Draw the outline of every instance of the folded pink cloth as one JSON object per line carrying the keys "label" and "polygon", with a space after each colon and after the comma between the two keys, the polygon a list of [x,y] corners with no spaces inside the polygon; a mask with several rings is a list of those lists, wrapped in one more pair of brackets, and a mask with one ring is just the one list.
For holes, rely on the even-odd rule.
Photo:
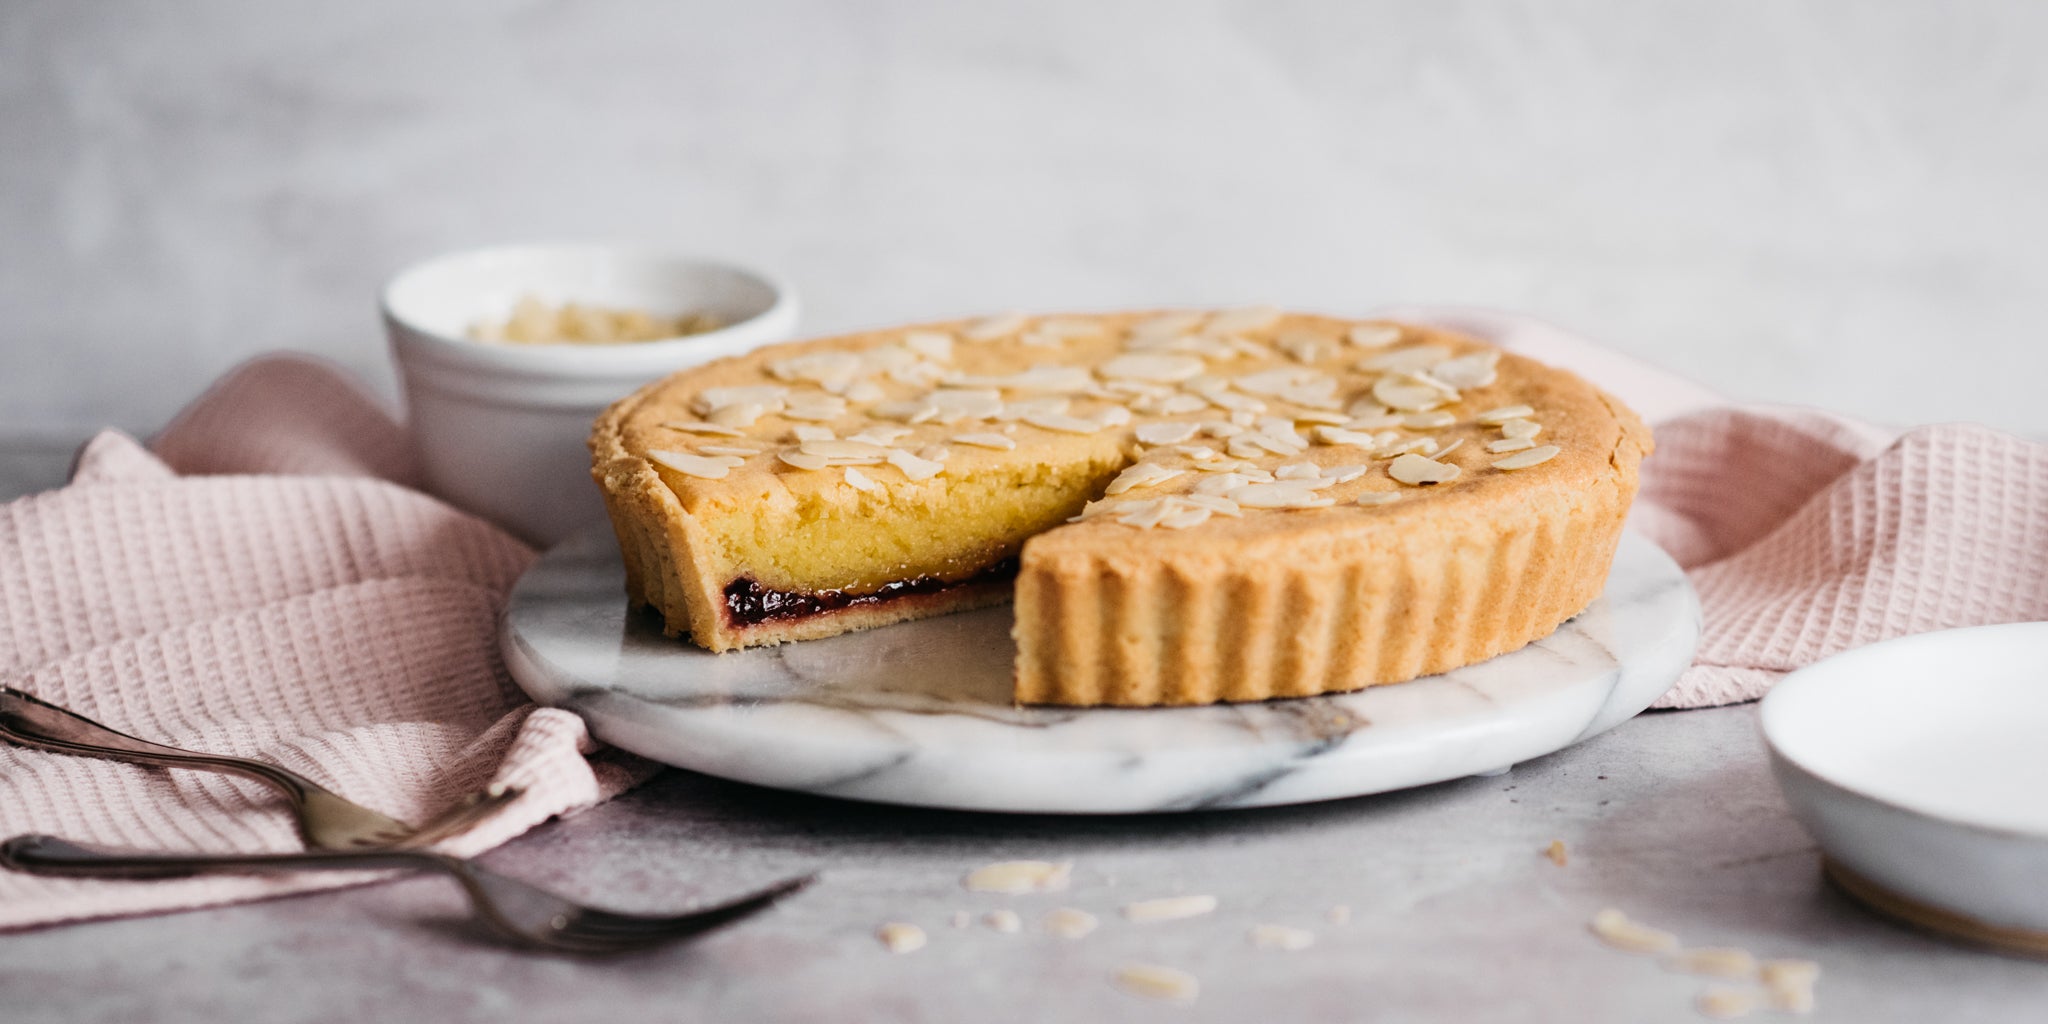
{"label": "folded pink cloth", "polygon": [[[419,822],[493,780],[520,787],[525,795],[443,850],[473,855],[554,816],[606,800],[649,773],[644,762],[594,751],[580,718],[532,706],[511,683],[495,650],[495,621],[509,588],[534,554],[495,527],[400,485],[414,473],[401,428],[344,374],[312,360],[273,357],[235,371],[172,423],[149,451],[119,433],[101,433],[82,450],[70,485],[0,506],[0,680],[146,739],[280,762],[356,801]],[[142,848],[233,851],[294,850],[301,845],[279,798],[241,779],[55,755],[0,744],[0,836],[29,832]],[[312,875],[135,882],[49,880],[0,870],[0,928],[203,905],[347,884],[367,876]]]}

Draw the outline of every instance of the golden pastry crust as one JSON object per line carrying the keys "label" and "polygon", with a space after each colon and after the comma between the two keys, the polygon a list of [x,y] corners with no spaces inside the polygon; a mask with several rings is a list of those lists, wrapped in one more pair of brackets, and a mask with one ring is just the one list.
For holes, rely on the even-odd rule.
{"label": "golden pastry crust", "polygon": [[[593,428],[594,470],[622,544],[632,598],[661,610],[669,629],[713,650],[822,636],[997,602],[1010,590],[987,570],[1017,558],[1017,700],[1029,703],[1147,706],[1308,695],[1394,682],[1483,660],[1545,635],[1589,603],[1602,586],[1650,437],[1634,414],[1577,377],[1443,331],[1298,315],[1238,318],[1249,329],[1203,334],[1230,314],[1193,318],[1180,339],[1154,329],[1168,313],[1029,320],[987,341],[988,324],[944,323],[782,345],[680,373],[615,404]],[[1369,396],[1405,354],[1485,363],[1432,412],[1390,411]],[[918,591],[753,622],[735,614],[739,580],[776,592],[869,595],[903,580],[922,581]],[[1457,479],[1423,488],[1398,484],[1369,436],[1392,418],[1408,421],[1377,439],[1451,448],[1436,464],[1459,467]],[[1505,428],[1478,413],[1523,404],[1555,456],[1525,470],[1496,469]],[[1181,443],[1141,444],[1136,427],[1167,422],[1279,435],[1271,417],[1294,418],[1295,441],[1270,454],[1203,432]],[[798,468],[807,448],[792,431],[879,439],[896,464]],[[793,370],[908,347],[925,354],[850,389],[844,377],[812,381]],[[918,418],[913,404],[934,390],[1001,392],[997,416]],[[1043,391],[1002,386],[1033,367],[1092,369],[1088,386],[1047,378],[1062,411],[1018,418]],[[1159,360],[1111,363],[1142,346],[1144,355],[1199,356],[1195,380],[1134,382],[1109,371],[1185,372]],[[1306,493],[1273,483],[1275,469],[1308,482],[1320,507],[1279,510],[1254,506]],[[1091,504],[1134,461],[1171,473]],[[1267,479],[1219,499],[1217,458]],[[707,402],[766,387],[785,391],[764,409]],[[714,480],[700,460],[664,466],[662,451],[739,463]],[[1016,447],[1001,451],[958,440],[1001,433]],[[837,417],[819,384],[852,399]],[[1397,492],[1391,504],[1360,505],[1360,497]],[[1193,389],[1211,397],[1194,410],[1180,397]],[[1167,506],[1171,528],[1145,528]]]}

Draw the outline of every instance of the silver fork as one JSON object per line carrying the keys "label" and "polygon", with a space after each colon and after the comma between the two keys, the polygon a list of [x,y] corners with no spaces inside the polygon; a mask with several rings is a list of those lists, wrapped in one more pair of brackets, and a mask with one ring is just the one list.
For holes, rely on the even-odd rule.
{"label": "silver fork", "polygon": [[245,758],[202,753],[148,741],[120,732],[73,711],[10,687],[0,687],[0,737],[21,745],[53,752],[159,766],[232,774],[262,782],[286,797],[306,844],[313,849],[336,850],[426,846],[470,827],[520,795],[517,789],[498,786],[468,796],[421,827],[414,827],[348,800],[281,766]]}
{"label": "silver fork", "polygon": [[633,915],[591,908],[480,868],[466,860],[422,850],[359,850],[253,855],[196,855],[145,853],[89,846],[42,835],[23,835],[0,843],[0,864],[29,873],[48,876],[127,879],[300,870],[354,870],[394,867],[435,869],[455,877],[468,894],[478,917],[508,937],[539,947],[578,953],[624,952],[691,937],[751,915],[810,884],[816,876],[794,877],[743,897],[703,909],[674,915]]}

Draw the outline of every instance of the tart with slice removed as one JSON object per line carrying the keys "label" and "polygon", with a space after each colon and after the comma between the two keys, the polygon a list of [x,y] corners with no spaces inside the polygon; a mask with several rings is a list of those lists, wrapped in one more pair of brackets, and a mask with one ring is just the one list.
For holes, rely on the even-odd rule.
{"label": "tart with slice removed", "polygon": [[614,404],[593,427],[594,468],[624,555],[630,598],[661,613],[668,631],[714,651],[816,638],[1015,599],[1016,700],[1065,705],[1173,706],[1342,692],[1449,670],[1522,647],[1585,608],[1601,590],[1651,437],[1633,412],[1578,377],[1441,329],[1257,310],[1002,318],[914,326],[780,345],[677,373]]}

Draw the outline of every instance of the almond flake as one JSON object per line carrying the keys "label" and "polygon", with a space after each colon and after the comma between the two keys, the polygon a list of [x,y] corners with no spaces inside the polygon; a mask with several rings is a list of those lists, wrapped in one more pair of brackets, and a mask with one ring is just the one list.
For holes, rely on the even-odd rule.
{"label": "almond flake", "polygon": [[1043,919],[1043,926],[1046,931],[1064,938],[1077,939],[1084,937],[1098,927],[1099,921],[1095,915],[1075,908],[1061,907],[1048,912]]}
{"label": "almond flake", "polygon": [[1142,424],[1134,431],[1137,442],[1148,445],[1173,445],[1186,441],[1195,436],[1198,430],[1197,424],[1183,422],[1154,422]]}
{"label": "almond flake", "polygon": [[1218,901],[1214,895],[1189,895],[1138,901],[1125,905],[1122,909],[1123,916],[1128,920],[1136,922],[1151,922],[1184,919],[1208,914],[1217,909]]}
{"label": "almond flake", "polygon": [[1429,368],[1430,375],[1453,387],[1462,389],[1483,387],[1492,384],[1497,378],[1497,364],[1501,353],[1497,350],[1484,350],[1442,361]]}
{"label": "almond flake", "polygon": [[1283,315],[1279,310],[1270,306],[1258,306],[1226,311],[1214,314],[1204,326],[1203,331],[1213,335],[1234,335],[1262,331],[1276,325]]}
{"label": "almond flake", "polygon": [[1202,525],[1213,515],[1212,510],[1202,506],[1185,504],[1178,500],[1170,502],[1169,509],[1159,520],[1157,525],[1162,528],[1173,529],[1187,529]]}
{"label": "almond flake", "polygon": [[861,404],[868,404],[880,401],[884,397],[884,393],[880,386],[872,381],[861,380],[853,383],[843,391],[843,396],[851,402]]}
{"label": "almond flake", "polygon": [[1327,507],[1334,504],[1334,499],[1320,496],[1308,481],[1296,480],[1270,483],[1253,483],[1229,491],[1225,496],[1244,508],[1301,509]]}
{"label": "almond flake", "polygon": [[1310,948],[1315,942],[1315,933],[1301,928],[1275,924],[1261,924],[1251,927],[1246,936],[1251,945],[1259,948],[1295,951]]}
{"label": "almond flake", "polygon": [[1176,394],[1161,401],[1158,411],[1164,415],[1183,415],[1201,410],[1209,405],[1207,400],[1196,395]]}
{"label": "almond flake", "polygon": [[1059,432],[1083,434],[1092,434],[1104,429],[1104,425],[1096,420],[1055,413],[1035,413],[1025,415],[1022,419],[1027,424],[1044,429]]}
{"label": "almond flake", "polygon": [[1428,453],[1430,458],[1441,461],[1446,456],[1460,447],[1465,443],[1465,438],[1459,438],[1440,448],[1433,447]]}
{"label": "almond flake", "polygon": [[1022,918],[1013,910],[1003,908],[990,911],[983,916],[983,922],[991,929],[998,932],[1014,934],[1022,930]]}
{"label": "almond flake", "polygon": [[921,458],[909,452],[898,449],[890,452],[887,457],[887,462],[903,472],[906,478],[914,482],[931,479],[943,472],[944,466],[939,462]]}
{"label": "almond flake", "polygon": [[1203,360],[1190,356],[1160,353],[1121,354],[1098,367],[1098,374],[1104,378],[1155,382],[1177,383],[1200,376],[1204,371]]}
{"label": "almond flake", "polygon": [[1695,1000],[1695,1006],[1702,1015],[1715,1019],[1732,1019],[1746,1016],[1758,1008],[1759,998],[1753,990],[1722,987],[1714,987],[1701,992]]}
{"label": "almond flake", "polygon": [[949,362],[952,358],[954,342],[952,336],[946,332],[929,330],[908,331],[901,340],[904,347],[927,359],[939,362]]}
{"label": "almond flake", "polygon": [[1020,860],[993,863],[977,869],[964,877],[962,885],[970,891],[1016,894],[1064,890],[1069,884],[1072,866],[1072,861],[1054,862],[1038,860]]}
{"label": "almond flake", "polygon": [[1382,377],[1373,384],[1372,393],[1375,399],[1395,409],[1410,412],[1433,409],[1456,397],[1445,395],[1442,390],[1430,384],[1416,380],[1413,374],[1402,376],[1391,375]]}
{"label": "almond flake", "polygon": [[1704,947],[1680,951],[1667,958],[1665,963],[1670,969],[1684,973],[1721,978],[1746,979],[1757,975],[1757,963],[1753,955],[1744,949],[1732,947]]}
{"label": "almond flake", "polygon": [[1123,502],[1116,506],[1117,520],[1120,524],[1141,529],[1149,529],[1157,526],[1177,509],[1162,498],[1152,500]]}
{"label": "almond flake", "polygon": [[949,383],[966,388],[996,388],[1006,390],[1062,393],[1087,391],[1094,387],[1094,379],[1087,369],[1074,366],[1040,365],[1008,375],[992,376],[961,376],[950,379]]}
{"label": "almond flake", "polygon": [[1206,318],[1206,314],[1194,312],[1162,314],[1137,323],[1131,328],[1131,338],[1136,339],[1155,339],[1172,338],[1187,334],[1199,328]]}
{"label": "almond flake", "polygon": [[835,459],[848,458],[872,458],[878,461],[887,455],[886,446],[861,440],[846,439],[809,441],[803,442],[798,449],[805,454]]}
{"label": "almond flake", "polygon": [[738,457],[743,458],[760,454],[762,449],[750,446],[721,445],[705,444],[697,449],[698,453],[705,455]]}
{"label": "almond flake", "polygon": [[843,470],[845,482],[857,490],[869,493],[880,493],[884,490],[881,485],[854,467],[849,466]]}
{"label": "almond flake", "polygon": [[1457,416],[1446,411],[1437,410],[1433,411],[1409,413],[1401,418],[1401,425],[1413,429],[1434,429],[1452,425],[1457,422]]}
{"label": "almond flake", "polygon": [[943,445],[933,444],[920,448],[916,453],[919,458],[939,463],[945,463],[950,457],[951,453],[950,449]]}
{"label": "almond flake", "polygon": [[1489,442],[1486,447],[1489,453],[1502,454],[1530,449],[1536,446],[1535,441],[1530,438],[1506,438]]}
{"label": "almond flake", "polygon": [[1011,450],[1017,447],[1015,440],[1005,435],[994,433],[967,433],[953,436],[950,440],[955,443],[998,450]]}
{"label": "almond flake", "polygon": [[914,433],[911,428],[878,424],[874,424],[846,438],[848,442],[862,443],[885,447],[893,444],[901,438]]}
{"label": "almond flake", "polygon": [[1402,329],[1394,325],[1382,324],[1361,324],[1351,328],[1346,336],[1350,343],[1359,347],[1370,348],[1384,347],[1400,341],[1403,335]]}
{"label": "almond flake", "polygon": [[1185,972],[1164,966],[1145,964],[1129,964],[1119,969],[1114,978],[1118,985],[1132,994],[1154,999],[1185,1004],[1194,1002],[1199,997],[1199,982],[1195,977]]}
{"label": "almond flake", "polygon": [[1300,409],[1292,413],[1291,419],[1297,423],[1306,423],[1314,425],[1344,425],[1352,419],[1346,414],[1328,410]]}
{"label": "almond flake", "polygon": [[741,403],[722,407],[708,414],[713,423],[736,428],[753,426],[760,417],[771,411],[767,406],[757,403]]}
{"label": "almond flake", "polygon": [[1027,324],[1027,318],[1021,314],[1012,313],[985,318],[969,324],[962,332],[962,336],[971,342],[991,342],[1018,333]]}
{"label": "almond flake", "polygon": [[656,449],[648,451],[648,458],[658,464],[689,476],[707,479],[723,479],[729,474],[730,469],[742,464],[743,460],[739,457],[718,455],[702,456],[689,453]]}
{"label": "almond flake", "polygon": [[1362,465],[1342,465],[1338,466],[1326,467],[1322,470],[1323,478],[1337,484],[1346,483],[1363,475],[1369,471],[1369,467]]}
{"label": "almond flake", "polygon": [[1109,495],[1120,494],[1137,487],[1151,487],[1182,475],[1186,471],[1166,467],[1157,463],[1137,462],[1125,469],[1106,486],[1104,494]]}
{"label": "almond flake", "polygon": [[1378,415],[1355,417],[1341,424],[1348,429],[1373,431],[1402,426],[1408,414],[1384,412]]}
{"label": "almond flake", "polygon": [[812,471],[825,469],[831,464],[831,460],[822,456],[809,455],[797,450],[785,450],[777,453],[778,460],[795,468]]}
{"label": "almond flake", "polygon": [[1177,453],[1197,462],[1203,462],[1215,460],[1221,457],[1221,453],[1212,447],[1201,445],[1177,445],[1172,449]]}
{"label": "almond flake", "polygon": [[706,388],[691,401],[693,410],[706,415],[725,409],[740,406],[758,406],[767,411],[776,411],[781,408],[789,392],[789,388],[773,385]]}
{"label": "almond flake", "polygon": [[1325,445],[1346,445],[1370,448],[1376,448],[1379,442],[1374,435],[1357,431],[1342,427],[1324,425],[1315,427],[1313,432],[1316,440]]}
{"label": "almond flake", "polygon": [[1360,370],[1393,374],[1405,374],[1425,370],[1449,358],[1452,354],[1451,350],[1443,346],[1426,344],[1400,348],[1367,358],[1357,365]]}
{"label": "almond flake", "polygon": [[1184,506],[1206,509],[1213,513],[1233,517],[1242,517],[1242,510],[1236,503],[1222,496],[1194,493],[1176,496],[1175,500]]}
{"label": "almond flake", "polygon": [[1387,467],[1389,476],[1401,483],[1413,486],[1423,486],[1444,483],[1457,479],[1461,471],[1458,466],[1441,463],[1411,452],[1400,455]]}
{"label": "almond flake", "polygon": [[1398,500],[1400,496],[1398,492],[1375,491],[1363,494],[1358,497],[1355,503],[1362,506],[1377,506],[1389,504]]}
{"label": "almond flake", "polygon": [[731,427],[712,423],[693,421],[667,421],[659,424],[660,427],[686,432],[719,436],[736,437],[744,436],[744,431]]}
{"label": "almond flake", "polygon": [[846,416],[848,405],[845,399],[834,396],[824,395],[793,401],[784,408],[782,414],[786,419],[816,422],[827,422]]}
{"label": "almond flake", "polygon": [[1591,923],[1591,930],[1609,947],[1626,952],[1658,954],[1671,952],[1679,948],[1678,938],[1670,933],[1646,927],[1629,920],[1619,909],[1607,908],[1597,913]]}
{"label": "almond flake", "polygon": [[1479,413],[1474,417],[1475,421],[1483,425],[1498,426],[1510,420],[1532,416],[1534,410],[1524,403],[1492,409]]}
{"label": "almond flake", "polygon": [[1540,424],[1527,419],[1518,418],[1509,420],[1498,425],[1504,437],[1509,438],[1532,438],[1538,435],[1542,428]]}
{"label": "almond flake", "polygon": [[1501,470],[1518,470],[1532,467],[1546,462],[1560,454],[1561,449],[1553,445],[1545,445],[1517,453],[1493,462],[1493,468]]}
{"label": "almond flake", "polygon": [[826,427],[811,425],[796,425],[791,428],[790,435],[799,443],[809,441],[835,440],[836,436],[832,429]]}
{"label": "almond flake", "polygon": [[889,952],[901,954],[913,952],[924,947],[927,941],[926,933],[918,925],[902,922],[889,922],[877,929],[876,937]]}
{"label": "almond flake", "polygon": [[937,420],[950,424],[966,419],[989,419],[999,414],[1004,409],[1000,391],[988,389],[940,388],[927,395],[924,401],[938,410]]}
{"label": "almond flake", "polygon": [[1332,354],[1336,347],[1331,339],[1323,335],[1307,331],[1291,331],[1283,334],[1276,342],[1276,347],[1300,363],[1316,363]]}
{"label": "almond flake", "polygon": [[1273,470],[1276,479],[1289,481],[1314,480],[1321,478],[1322,474],[1320,467],[1312,463],[1294,463],[1277,467]]}
{"label": "almond flake", "polygon": [[1765,960],[1760,966],[1759,975],[1769,995],[1770,1003],[1774,1009],[1799,1014],[1810,1014],[1814,1007],[1814,987],[1820,971],[1819,965],[1813,961],[1792,959]]}

